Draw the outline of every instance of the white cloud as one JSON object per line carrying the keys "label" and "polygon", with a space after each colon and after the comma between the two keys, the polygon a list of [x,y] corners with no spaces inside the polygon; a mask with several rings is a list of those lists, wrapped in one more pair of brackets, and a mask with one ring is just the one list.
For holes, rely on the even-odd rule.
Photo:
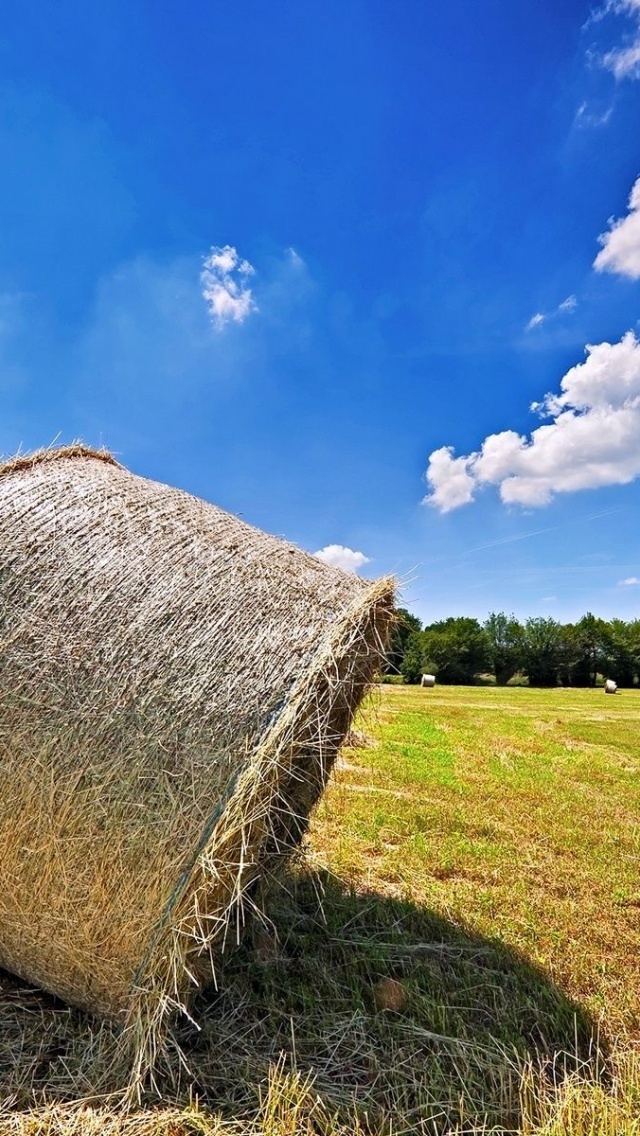
{"label": "white cloud", "polygon": [[452,447],[442,447],[430,455],[426,477],[431,489],[425,501],[444,513],[473,501],[478,490],[485,485],[497,485],[503,503],[532,507],[546,506],[556,494],[631,482],[640,476],[640,343],[631,330],[616,344],[603,343],[586,348],[587,360],[570,369],[562,379],[559,394],[550,393],[530,408],[551,421],[533,430],[528,438],[510,430],[488,436],[478,451],[467,456],[455,457]]}
{"label": "white cloud", "polygon": [[632,15],[637,13],[640,17],[640,0],[606,0],[602,5],[591,12],[583,27],[583,31],[605,19],[609,14]]}
{"label": "white cloud", "polygon": [[247,286],[247,279],[253,275],[255,270],[249,262],[240,258],[235,247],[227,245],[222,247],[212,247],[209,255],[205,258],[200,280],[203,286],[202,295],[206,302],[212,319],[217,328],[221,329],[230,322],[242,323],[252,311],[258,310],[253,298],[251,288]]}
{"label": "white cloud", "polygon": [[530,331],[540,326],[545,322],[558,316],[574,312],[578,305],[578,301],[576,296],[572,294],[559,304],[555,309],[550,312],[538,312],[533,315],[526,325],[525,330]]}
{"label": "white cloud", "polygon": [[619,586],[635,586],[640,585],[640,578],[635,576],[631,576],[621,580],[617,582]]}
{"label": "white cloud", "polygon": [[622,14],[627,14],[636,15],[640,20],[640,0],[608,0],[606,6],[606,10]]}
{"label": "white cloud", "polygon": [[531,330],[540,325],[544,322],[546,318],[545,314],[539,312],[534,314],[528,322],[526,326],[525,330]]}
{"label": "white cloud", "polygon": [[453,447],[443,446],[430,454],[426,477],[432,491],[425,500],[444,513],[474,501],[476,481],[468,469],[469,459],[464,457],[455,458]]}
{"label": "white cloud", "polygon": [[578,302],[576,297],[573,293],[558,305],[558,312],[571,312],[575,311]]}
{"label": "white cloud", "polygon": [[602,247],[595,259],[594,266],[597,271],[617,273],[633,280],[640,279],[640,176],[635,182],[629,198],[627,215],[620,220],[610,219],[609,230],[598,238]]}
{"label": "white cloud", "polygon": [[366,564],[370,562],[370,558],[359,551],[355,551],[347,547],[336,544],[331,544],[314,553],[316,557],[325,563],[333,567],[337,567],[349,572],[356,572]]}
{"label": "white cloud", "polygon": [[636,79],[640,77],[640,34],[626,47],[613,49],[602,56],[602,65],[612,72],[617,81],[624,78]]}
{"label": "white cloud", "polygon": [[601,55],[598,60],[602,66],[613,73],[616,80],[640,78],[640,0],[609,0],[596,12],[589,22],[597,22],[609,14],[629,17],[635,26],[622,46],[617,46]]}

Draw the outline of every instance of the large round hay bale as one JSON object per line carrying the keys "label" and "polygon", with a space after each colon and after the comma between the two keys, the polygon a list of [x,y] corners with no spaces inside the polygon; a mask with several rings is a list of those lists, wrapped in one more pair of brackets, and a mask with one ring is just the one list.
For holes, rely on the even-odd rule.
{"label": "large round hay bale", "polygon": [[133,475],[109,456],[78,445],[16,458],[0,466],[0,965],[81,1007],[116,1021],[158,1023],[167,1006],[187,1003],[192,992],[211,977],[222,940],[243,921],[243,901],[266,868],[298,842],[366,686],[379,664],[391,616],[392,582],[366,583],[181,491]]}

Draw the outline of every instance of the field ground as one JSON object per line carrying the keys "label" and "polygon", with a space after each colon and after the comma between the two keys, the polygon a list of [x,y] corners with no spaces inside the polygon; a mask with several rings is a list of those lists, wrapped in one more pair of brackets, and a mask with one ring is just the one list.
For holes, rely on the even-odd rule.
{"label": "field ground", "polygon": [[269,897],[271,925],[255,930],[227,961],[222,990],[199,1005],[200,1033],[185,1023],[180,1039],[191,1072],[173,1089],[174,1107],[159,1112],[150,1105],[125,1118],[114,1109],[76,1106],[70,1099],[92,1081],[91,1024],[83,1015],[4,979],[0,1001],[0,1128],[1,1135],[185,1136],[195,1134],[287,1136],[331,1134],[518,1132],[530,1136],[640,1136],[640,701],[640,691],[606,697],[602,691],[378,687],[362,713],[314,822],[305,855]]}

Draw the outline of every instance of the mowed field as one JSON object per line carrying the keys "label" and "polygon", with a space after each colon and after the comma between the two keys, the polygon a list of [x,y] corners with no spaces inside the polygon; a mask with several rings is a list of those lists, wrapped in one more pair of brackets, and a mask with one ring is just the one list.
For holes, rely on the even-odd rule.
{"label": "mowed field", "polygon": [[410,687],[380,687],[361,717],[361,728],[380,744],[373,750],[344,753],[337,777],[314,828],[314,841],[336,874],[393,895],[406,895],[415,903],[517,951],[539,967],[615,1035],[638,1035],[640,1028],[640,693],[628,691],[609,698],[600,690],[438,687],[431,691]]}
{"label": "mowed field", "polygon": [[73,1104],[73,1098],[91,1089],[93,1024],[84,1016],[4,978],[0,1003],[0,1132],[9,1134],[102,1133],[150,1136],[208,1133],[283,1136],[508,1132],[539,1136],[624,1136],[640,1133],[640,911],[640,691],[608,697],[601,691],[381,686],[373,690],[313,823],[304,853],[264,901],[269,918],[229,953],[219,993],[203,996],[197,1008],[201,1031],[184,1022],[179,1038],[189,1068],[170,1081],[171,1058],[160,1075],[171,1106],[159,1109],[152,1100],[128,1117],[111,1106]]}

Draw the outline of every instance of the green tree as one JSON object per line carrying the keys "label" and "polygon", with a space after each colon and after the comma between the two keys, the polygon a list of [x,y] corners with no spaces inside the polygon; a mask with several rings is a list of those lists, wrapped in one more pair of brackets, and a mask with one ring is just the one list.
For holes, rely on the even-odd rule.
{"label": "green tree", "polygon": [[640,676],[640,621],[633,621],[628,623],[620,619],[612,619],[608,625],[608,643],[607,656],[603,666],[603,673],[608,678],[612,678],[622,687],[630,687],[634,685],[634,679]]}
{"label": "green tree", "polygon": [[488,667],[488,640],[484,630],[476,619],[465,617],[451,617],[445,620],[437,622],[426,628],[423,633],[423,664],[429,663],[436,673],[439,682],[451,684],[470,684],[474,682],[477,675]]}
{"label": "green tree", "polygon": [[494,674],[498,685],[504,685],[517,673],[523,663],[524,632],[522,626],[514,615],[508,616],[503,612],[497,613],[491,612],[484,624],[484,630],[487,638],[489,666]]}
{"label": "green tree", "polygon": [[523,659],[523,668],[532,686],[557,686],[560,669],[563,662],[564,643],[562,626],[552,618],[534,617],[528,619],[524,626]]}
{"label": "green tree", "polygon": [[563,680],[574,686],[596,686],[597,676],[607,668],[610,646],[610,632],[608,623],[589,612],[576,623],[567,625],[563,630],[565,649],[565,659],[562,668]]}
{"label": "green tree", "polygon": [[384,669],[386,673],[401,674],[402,664],[408,642],[412,634],[421,631],[422,627],[421,621],[405,608],[398,608],[395,613],[396,617],[391,636]]}
{"label": "green tree", "polygon": [[423,670],[424,644],[423,632],[414,631],[409,634],[406,642],[403,657],[399,668],[405,683],[410,684],[419,684]]}

